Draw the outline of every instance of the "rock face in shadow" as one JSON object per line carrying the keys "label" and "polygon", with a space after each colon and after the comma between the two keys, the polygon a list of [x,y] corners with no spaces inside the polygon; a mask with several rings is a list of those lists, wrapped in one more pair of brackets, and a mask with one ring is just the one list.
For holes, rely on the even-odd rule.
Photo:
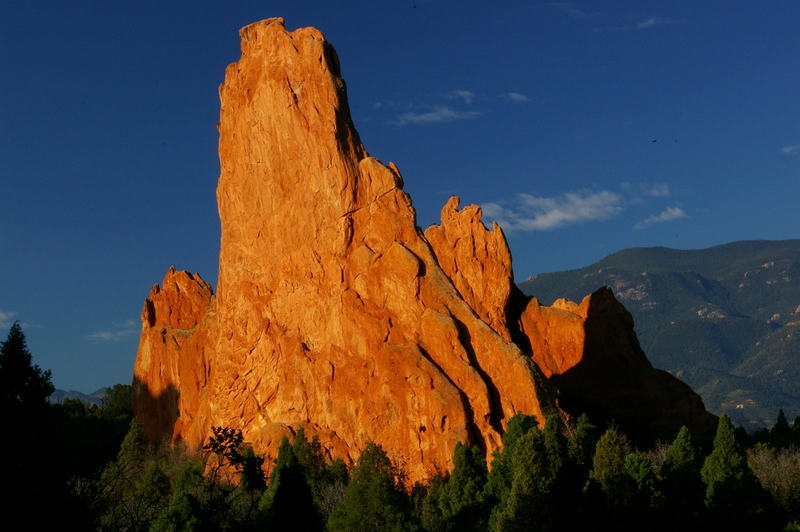
{"label": "rock face in shadow", "polygon": [[485,229],[478,206],[459,208],[455,197],[442,210],[442,223],[423,232],[417,227],[415,213],[398,169],[368,156],[353,126],[335,51],[313,27],[286,32],[282,19],[269,19],[242,29],[242,59],[228,67],[220,93],[219,152],[222,170],[216,192],[222,229],[217,297],[199,277],[170,270],[161,289],[155,286],[142,314],[143,328],[135,370],[135,409],[150,438],[179,438],[198,448],[214,424],[240,429],[257,450],[275,455],[280,438],[302,426],[308,435],[316,434],[335,457],[355,458],[370,439],[404,462],[410,482],[452,467],[451,457],[456,441],[480,445],[488,454],[499,445],[506,421],[518,410],[541,418],[552,412],[570,416],[556,405],[551,368],[530,355],[536,340],[520,320],[509,318],[509,308],[523,308],[527,300],[514,286],[510,252],[501,228]]}
{"label": "rock face in shadow", "polygon": [[645,444],[657,439],[672,440],[682,425],[688,425],[700,439],[712,437],[717,424],[716,417],[707,412],[699,396],[684,383],[667,372],[653,368],[641,348],[634,332],[632,316],[614,296],[610,288],[603,287],[587,297],[579,304],[561,298],[550,307],[541,306],[535,297],[530,300],[519,318],[521,330],[530,343],[534,360],[548,378],[561,392],[560,406],[574,415],[586,412],[596,424],[616,423],[637,442]]}

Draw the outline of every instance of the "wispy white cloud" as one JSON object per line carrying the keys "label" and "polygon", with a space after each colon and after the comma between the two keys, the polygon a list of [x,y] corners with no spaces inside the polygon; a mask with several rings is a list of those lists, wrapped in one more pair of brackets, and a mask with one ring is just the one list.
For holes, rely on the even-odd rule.
{"label": "wispy white cloud", "polygon": [[519,231],[543,231],[556,229],[564,226],[582,223],[587,221],[607,219],[617,215],[622,211],[622,197],[609,191],[597,191],[582,190],[553,198],[542,198],[527,194],[518,194],[508,208],[496,203],[487,203],[481,206],[488,217],[495,220],[508,232]]}
{"label": "wispy white cloud", "polygon": [[626,203],[639,204],[645,203],[648,198],[665,198],[670,196],[672,192],[668,183],[640,183],[622,182],[620,186],[624,194]]}
{"label": "wispy white cloud", "polygon": [[0,311],[0,329],[10,329],[13,323],[13,319],[17,314],[17,312],[8,312]]}
{"label": "wispy white cloud", "polygon": [[640,230],[648,227],[656,223],[661,223],[683,218],[688,218],[688,215],[681,209],[677,207],[668,207],[658,215],[651,216],[648,218],[634,225],[632,229]]}
{"label": "wispy white cloud", "polygon": [[790,154],[796,151],[800,150],[800,145],[793,145],[791,146],[786,146],[781,149],[781,152],[785,154]]}
{"label": "wispy white cloud", "polygon": [[516,102],[527,102],[531,101],[530,98],[523,94],[515,92],[507,92],[503,97],[508,100]]}
{"label": "wispy white cloud", "polygon": [[587,19],[597,15],[586,12],[575,7],[571,4],[564,2],[551,2],[549,5],[562,11],[571,17],[581,19]]}
{"label": "wispy white cloud", "polygon": [[[19,312],[8,312],[0,311],[0,342],[5,338],[5,334],[2,332],[6,329],[10,329],[14,322],[19,321],[16,317]],[[23,330],[32,329],[41,329],[42,325],[20,321],[19,324]]]}
{"label": "wispy white cloud", "polygon": [[646,30],[658,26],[665,25],[680,24],[679,20],[664,17],[652,16],[640,21],[636,23],[627,23],[610,26],[593,28],[595,32],[618,32],[638,30]]}
{"label": "wispy white cloud", "polygon": [[676,24],[679,22],[676,20],[664,17],[650,17],[636,24],[637,29],[648,29],[659,25],[672,24]]}
{"label": "wispy white cloud", "polygon": [[670,189],[669,185],[665,183],[658,184],[646,185],[643,191],[645,195],[653,197],[666,197],[670,196]]}
{"label": "wispy white cloud", "polygon": [[441,106],[425,112],[410,112],[402,114],[396,119],[390,122],[396,125],[421,124],[426,124],[448,122],[457,120],[472,119],[482,114],[477,111],[458,111],[446,106]]}
{"label": "wispy white cloud", "polygon": [[93,342],[117,342],[134,334],[139,332],[139,326],[135,320],[128,320],[121,324],[112,324],[112,327],[107,330],[102,330],[86,336],[87,339]]}
{"label": "wispy white cloud", "polygon": [[464,103],[469,104],[476,98],[476,94],[470,91],[464,90],[456,90],[448,93],[444,95],[445,98],[450,99],[460,99],[464,101]]}

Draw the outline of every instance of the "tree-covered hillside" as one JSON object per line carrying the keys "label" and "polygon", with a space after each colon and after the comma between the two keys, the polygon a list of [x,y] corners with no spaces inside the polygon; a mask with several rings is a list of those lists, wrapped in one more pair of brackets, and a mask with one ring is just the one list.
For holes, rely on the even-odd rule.
{"label": "tree-covered hillside", "polygon": [[685,381],[702,396],[707,408],[715,414],[725,412],[736,421],[754,427],[772,425],[777,410],[800,411],[800,240],[779,241],[742,241],[700,250],[679,250],[661,247],[625,249],[585,268],[564,272],[542,274],[518,284],[522,291],[548,305],[561,297],[577,301],[606,284],[633,315],[641,344],[654,366],[667,370]]}

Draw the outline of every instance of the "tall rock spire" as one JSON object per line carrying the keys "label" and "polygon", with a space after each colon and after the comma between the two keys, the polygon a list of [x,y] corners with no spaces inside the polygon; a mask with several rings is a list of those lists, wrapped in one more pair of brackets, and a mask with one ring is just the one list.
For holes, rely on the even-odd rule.
{"label": "tall rock spire", "polygon": [[[282,19],[269,19],[241,29],[242,57],[228,68],[220,93],[219,149],[221,172],[217,193],[221,230],[218,296],[211,296],[200,279],[170,270],[162,290],[155,288],[143,312],[143,330],[135,372],[135,403],[150,437],[171,436],[198,448],[212,426],[237,427],[258,451],[274,453],[282,436],[302,426],[336,456],[356,457],[369,439],[404,461],[411,482],[449,468],[456,441],[480,445],[487,453],[499,446],[507,418],[519,411],[539,417],[558,411],[548,381],[531,356],[530,346],[522,348],[511,339],[524,337],[519,322],[509,318],[511,296],[523,297],[514,289],[509,248],[500,228],[485,229],[477,206],[459,210],[457,197],[444,206],[442,224],[422,233],[398,168],[368,156],[353,126],[336,53],[320,32],[310,27],[287,32]],[[201,291],[208,313],[196,316],[200,304],[180,304],[183,299]],[[192,316],[165,316],[164,301]]]}

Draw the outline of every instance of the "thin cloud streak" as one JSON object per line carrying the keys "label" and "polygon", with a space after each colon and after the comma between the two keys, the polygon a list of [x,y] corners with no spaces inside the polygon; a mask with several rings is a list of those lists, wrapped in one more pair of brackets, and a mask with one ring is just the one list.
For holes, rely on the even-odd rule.
{"label": "thin cloud streak", "polygon": [[514,92],[510,92],[503,96],[505,99],[516,102],[528,102],[532,100],[528,97],[523,94]]}
{"label": "thin cloud streak", "polygon": [[427,112],[411,112],[400,115],[397,119],[390,122],[395,125],[422,124],[427,124],[449,122],[457,120],[472,119],[482,115],[477,111],[457,111],[449,107],[436,107],[432,110]]}
{"label": "thin cloud streak", "polygon": [[662,223],[689,217],[683,210],[677,207],[668,207],[658,215],[652,216],[634,225],[632,229],[640,230],[657,223]]}
{"label": "thin cloud streak", "polygon": [[781,152],[785,154],[790,154],[796,151],[800,150],[800,145],[793,145],[791,146],[786,146],[781,149]]}
{"label": "thin cloud streak", "polygon": [[602,28],[598,27],[593,30],[597,32],[611,32],[609,33],[637,30],[646,30],[658,26],[665,25],[680,24],[679,20],[672,19],[664,17],[650,17],[633,25],[621,25]]}
{"label": "thin cloud streak", "polygon": [[596,14],[592,14],[581,10],[574,7],[570,4],[565,2],[551,2],[549,5],[562,11],[571,17],[579,19],[588,19],[598,15]]}
{"label": "thin cloud streak", "polygon": [[448,99],[460,99],[464,101],[464,103],[469,104],[476,98],[476,94],[470,91],[464,90],[456,90],[444,95]]}
{"label": "thin cloud streak", "polygon": [[133,320],[128,320],[122,324],[116,324],[109,330],[103,330],[86,336],[86,339],[93,342],[117,342],[138,332],[137,323]]}
{"label": "thin cloud streak", "polygon": [[663,17],[649,17],[649,18],[637,24],[637,29],[646,29],[654,27],[658,25],[673,24],[679,23],[677,22],[679,21]]}
{"label": "thin cloud streak", "polygon": [[527,194],[517,194],[511,208],[504,207],[497,203],[487,203],[481,206],[488,217],[495,220],[506,232],[525,231],[545,231],[589,221],[608,219],[622,212],[622,197],[609,191],[592,192],[587,189],[552,198],[542,198]]}

